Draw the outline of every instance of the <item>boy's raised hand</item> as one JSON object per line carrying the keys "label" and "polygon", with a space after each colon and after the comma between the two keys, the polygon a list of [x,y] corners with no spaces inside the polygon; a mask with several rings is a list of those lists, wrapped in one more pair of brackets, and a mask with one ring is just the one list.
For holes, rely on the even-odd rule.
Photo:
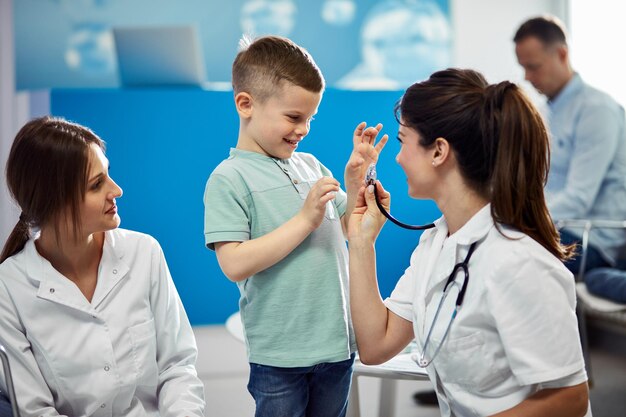
{"label": "boy's raised hand", "polygon": [[312,187],[308,194],[300,213],[311,228],[311,230],[315,230],[322,223],[326,208],[326,203],[327,203],[335,198],[335,194],[339,189],[339,182],[335,179],[331,177],[321,177]]}
{"label": "boy's raised hand", "polygon": [[342,225],[344,233],[347,237],[349,219],[354,208],[359,190],[364,184],[364,178],[367,170],[370,165],[377,162],[380,153],[387,142],[388,138],[386,134],[376,143],[376,139],[381,130],[383,125],[379,123],[374,127],[366,127],[366,122],[360,122],[354,130],[353,139],[353,149],[345,169],[344,178],[347,195],[347,202],[345,214],[342,218]]}
{"label": "boy's raised hand", "polygon": [[345,169],[345,177],[346,187],[348,192],[352,191],[357,192],[359,188],[363,185],[364,176],[369,165],[378,161],[378,157],[389,139],[386,133],[376,144],[376,139],[383,126],[380,122],[374,127],[366,127],[366,122],[360,122],[354,130],[353,139],[353,149]]}

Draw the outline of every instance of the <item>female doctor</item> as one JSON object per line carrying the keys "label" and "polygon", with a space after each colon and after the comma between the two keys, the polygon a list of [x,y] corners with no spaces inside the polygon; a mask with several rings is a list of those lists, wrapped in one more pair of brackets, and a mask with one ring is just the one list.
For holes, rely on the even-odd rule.
{"label": "female doctor", "polygon": [[[418,348],[412,358],[426,370],[435,389],[443,416],[584,416],[588,411],[588,387],[575,316],[574,280],[561,261],[571,255],[571,248],[562,247],[544,202],[543,188],[548,168],[549,152],[548,135],[539,115],[518,87],[508,81],[489,86],[481,74],[470,70],[447,69],[409,87],[396,107],[401,148],[396,158],[407,178],[410,197],[434,200],[443,214],[432,229],[424,232],[406,270],[389,298],[382,302],[377,285],[374,242],[386,219],[376,206],[373,184],[361,190],[349,226],[351,309],[361,362],[375,365],[394,357],[415,337]],[[389,208],[390,196],[378,181],[375,185],[382,205]]]}
{"label": "female doctor", "polygon": [[29,121],[17,134],[7,162],[7,181],[9,190],[23,211],[5,246],[0,259],[0,343],[4,345],[9,355],[19,409],[24,416],[202,416],[204,411],[203,385],[194,369],[197,351],[192,330],[171,278],[160,245],[150,236],[118,228],[120,221],[115,201],[123,192],[109,175],[109,164],[104,154],[104,143],[90,129],[56,118],[45,117]]}

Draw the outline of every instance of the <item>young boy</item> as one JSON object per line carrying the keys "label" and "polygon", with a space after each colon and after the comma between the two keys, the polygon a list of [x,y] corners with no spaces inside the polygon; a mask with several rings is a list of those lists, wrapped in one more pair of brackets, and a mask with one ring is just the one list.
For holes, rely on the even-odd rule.
{"label": "young boy", "polygon": [[348,299],[348,264],[344,231],[368,165],[375,161],[387,140],[386,134],[374,147],[375,139],[383,125],[365,129],[365,123],[359,124],[354,133],[354,149],[346,167],[345,178],[348,195],[343,192],[329,170],[310,154],[294,152],[309,131],[311,121],[319,106],[324,88],[324,79],[319,69],[307,51],[285,38],[266,36],[244,45],[234,61],[232,74],[235,104],[241,122],[237,145],[210,176],[205,189],[205,242],[210,249],[214,249],[223,273],[238,285],[241,295],[239,304],[251,368],[248,388],[256,403],[256,416],[287,417],[297,416],[336,417],[345,415],[355,349]]}

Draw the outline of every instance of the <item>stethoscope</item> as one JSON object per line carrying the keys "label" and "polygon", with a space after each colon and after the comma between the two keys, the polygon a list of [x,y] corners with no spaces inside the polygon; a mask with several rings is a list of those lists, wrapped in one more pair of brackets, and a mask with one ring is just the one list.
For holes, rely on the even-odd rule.
{"label": "stethoscope", "polygon": [[[469,279],[469,273],[468,264],[477,242],[472,243],[466,256],[462,262],[455,264],[445,283],[442,295],[426,337],[422,350],[420,354],[412,354],[410,358],[418,364],[422,368],[427,367],[437,356],[448,335],[451,326],[463,302]],[[434,353],[428,360],[426,357],[426,353],[431,340],[431,336],[443,304],[450,292],[450,289],[458,285],[455,279],[459,269],[464,272],[463,282],[456,299],[455,307],[447,326],[445,332]],[[397,225],[404,228],[414,230],[423,230],[435,227],[433,223],[418,226],[406,224],[394,218],[382,205],[379,200],[377,189],[375,185],[377,176],[375,164],[370,164],[366,172],[365,181],[366,185],[374,185],[374,192],[376,204],[381,212],[390,220]]]}
{"label": "stethoscope", "polygon": [[[410,357],[416,362],[418,366],[425,368],[436,358],[449,332],[451,326],[463,302],[469,279],[469,273],[468,264],[472,254],[478,242],[472,243],[466,256],[462,262],[455,264],[452,271],[448,277],[444,287],[443,292],[434,316],[428,332],[420,355],[414,354]],[[454,309],[443,336],[433,355],[427,360],[426,353],[431,340],[431,335],[441,309],[444,302],[450,292],[451,287],[458,286],[455,280],[457,272],[461,269],[464,273],[463,281],[456,300]]]}
{"label": "stethoscope", "polygon": [[365,179],[366,186],[373,185],[374,187],[374,193],[375,199],[377,206],[382,213],[387,218],[395,224],[403,228],[414,230],[424,230],[429,229],[435,227],[434,223],[427,224],[423,225],[410,225],[402,222],[393,217],[382,205],[379,200],[377,188],[375,185],[377,179],[377,175],[376,168],[375,164],[370,164],[366,172]]}

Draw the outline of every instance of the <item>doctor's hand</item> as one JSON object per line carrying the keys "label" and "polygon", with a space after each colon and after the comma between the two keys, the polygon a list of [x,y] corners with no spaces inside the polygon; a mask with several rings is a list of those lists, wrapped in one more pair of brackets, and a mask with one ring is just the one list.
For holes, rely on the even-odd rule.
{"label": "doctor's hand", "polygon": [[309,192],[302,208],[298,214],[308,225],[312,231],[316,229],[322,223],[326,210],[327,203],[335,198],[335,193],[339,191],[339,182],[335,179],[331,177],[323,177],[314,184]]}
{"label": "doctor's hand", "polygon": [[374,186],[378,193],[380,203],[388,212],[390,207],[390,195],[383,187],[379,180],[376,183],[367,187],[361,187],[357,196],[356,205],[349,220],[348,229],[348,239],[350,244],[373,244],[376,240],[383,226],[386,221],[386,217],[382,214],[376,203],[374,192]]}
{"label": "doctor's hand", "polygon": [[384,125],[380,123],[373,127],[366,127],[366,122],[361,122],[356,127],[353,134],[353,149],[345,169],[344,177],[347,191],[356,191],[362,186],[366,171],[370,164],[377,163],[379,155],[383,149],[388,140],[388,136],[386,133],[376,144],[376,139]]}

